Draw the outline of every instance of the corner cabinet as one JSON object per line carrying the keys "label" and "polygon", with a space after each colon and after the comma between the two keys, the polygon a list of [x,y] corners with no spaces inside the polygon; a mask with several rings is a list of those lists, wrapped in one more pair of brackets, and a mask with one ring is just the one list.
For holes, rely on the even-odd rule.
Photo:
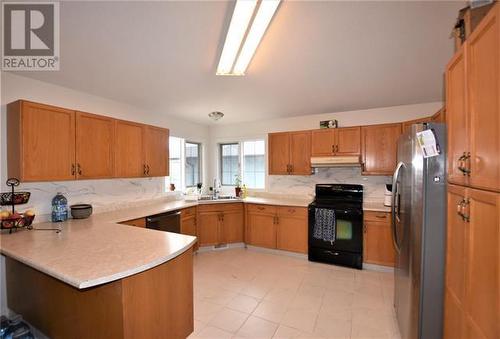
{"label": "corner cabinet", "polygon": [[500,337],[500,271],[500,194],[467,188],[461,186],[449,185],[448,192],[448,220],[445,294],[444,339],[467,338],[482,338],[491,339]]}
{"label": "corner cabinet", "polygon": [[207,246],[232,243],[239,243],[244,241],[244,223],[243,204],[239,203],[223,203],[221,204],[213,204],[199,205],[197,215],[197,233],[199,246]]}
{"label": "corner cabinet", "polygon": [[22,100],[18,100],[7,105],[7,152],[8,176],[18,178],[23,182],[74,180],[131,177],[160,176],[169,176],[168,151],[169,133],[168,129],[115,119],[109,117],[66,109]]}
{"label": "corner cabinet", "polygon": [[361,128],[362,166],[362,175],[392,175],[396,166],[397,158],[397,142],[402,130],[401,123],[395,124],[388,124],[364,126]]}
{"label": "corner cabinet", "polygon": [[360,141],[361,127],[346,127],[343,128],[312,130],[312,148],[311,155],[314,157],[344,155],[360,155]]}
{"label": "corner cabinet", "polygon": [[67,109],[19,100],[7,105],[7,139],[8,145],[7,152],[8,176],[17,178],[23,181],[68,180],[76,179],[75,156],[75,112]]}
{"label": "corner cabinet", "polygon": [[269,175],[311,175],[311,164],[310,160],[311,156],[311,131],[299,131],[297,132],[289,132],[273,133],[269,134],[268,139],[269,151],[268,149],[269,163]]}

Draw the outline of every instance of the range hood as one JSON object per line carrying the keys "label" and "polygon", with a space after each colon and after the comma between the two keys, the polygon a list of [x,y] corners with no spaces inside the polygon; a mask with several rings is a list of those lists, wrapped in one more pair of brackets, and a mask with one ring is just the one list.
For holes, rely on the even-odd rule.
{"label": "range hood", "polygon": [[311,157],[311,167],[316,168],[341,167],[354,167],[361,166],[359,156],[328,156],[324,157]]}

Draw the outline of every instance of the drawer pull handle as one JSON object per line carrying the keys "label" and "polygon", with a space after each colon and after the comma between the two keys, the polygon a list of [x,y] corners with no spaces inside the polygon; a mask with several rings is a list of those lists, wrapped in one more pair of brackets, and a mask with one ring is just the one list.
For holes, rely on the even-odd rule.
{"label": "drawer pull handle", "polygon": [[388,216],[384,215],[376,215],[377,218],[382,218],[384,219]]}

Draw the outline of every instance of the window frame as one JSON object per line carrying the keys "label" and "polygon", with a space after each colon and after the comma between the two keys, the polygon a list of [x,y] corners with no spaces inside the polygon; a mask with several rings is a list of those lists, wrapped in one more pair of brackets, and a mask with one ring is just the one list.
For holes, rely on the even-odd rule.
{"label": "window frame", "polygon": [[233,187],[236,185],[232,184],[224,184],[223,181],[223,167],[222,162],[223,158],[223,154],[222,150],[223,146],[229,146],[236,145],[238,148],[238,166],[237,175],[238,173],[241,177],[241,143],[239,142],[221,142],[223,143],[218,143],[219,159],[219,174],[219,181],[221,185],[221,186],[228,187]]}
{"label": "window frame", "polygon": [[187,178],[186,171],[187,161],[187,157],[186,153],[187,144],[197,145],[198,151],[199,166],[198,167],[198,175],[199,181],[197,182],[203,182],[202,174],[203,172],[203,166],[202,147],[202,143],[200,142],[196,142],[190,141],[187,139],[183,139],[183,160],[184,164],[183,168],[184,170],[183,175],[184,179],[183,186],[184,184],[184,189],[192,188],[197,186],[197,183],[188,186],[186,182]]}
{"label": "window frame", "polygon": [[241,161],[240,170],[240,174],[242,181],[243,184],[245,180],[244,174],[245,168],[244,162],[245,164],[244,158],[245,154],[244,153],[244,143],[247,142],[252,142],[263,141],[264,143],[264,155],[263,153],[264,159],[264,187],[262,188],[248,188],[254,191],[265,191],[267,186],[267,158],[268,154],[267,145],[266,139],[262,138],[254,138],[250,139],[246,139],[239,142],[241,151],[240,154],[240,163]]}

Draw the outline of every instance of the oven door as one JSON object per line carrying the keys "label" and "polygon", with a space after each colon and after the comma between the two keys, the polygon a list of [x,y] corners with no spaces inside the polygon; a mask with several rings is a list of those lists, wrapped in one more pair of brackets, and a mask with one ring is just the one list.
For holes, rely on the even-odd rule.
{"label": "oven door", "polygon": [[[309,207],[309,246],[312,247],[357,253],[362,253],[363,249],[363,213],[361,209],[344,208],[340,207],[323,206],[315,204],[311,204]],[[315,216],[316,208],[332,209],[335,213],[336,227],[336,238],[333,243],[319,239],[313,238],[313,232],[315,221]]]}

